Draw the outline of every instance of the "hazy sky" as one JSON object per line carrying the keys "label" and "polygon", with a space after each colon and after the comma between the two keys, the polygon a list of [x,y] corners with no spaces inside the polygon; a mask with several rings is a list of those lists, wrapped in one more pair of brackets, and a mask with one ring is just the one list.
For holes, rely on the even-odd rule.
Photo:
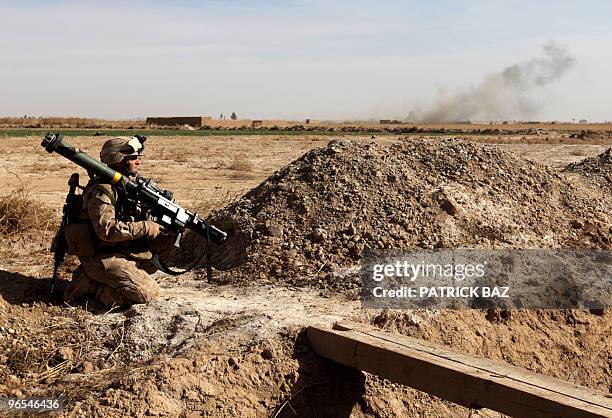
{"label": "hazy sky", "polygon": [[[359,1],[111,1],[0,1],[0,116],[52,115],[112,118],[129,118],[159,115],[213,115],[236,113],[249,118],[338,119],[403,118],[443,97],[478,87],[488,76],[542,55],[542,46],[551,41],[565,48],[575,61],[572,67],[555,81],[523,93],[537,105],[533,118],[567,120],[583,118],[591,120],[612,120],[612,24],[612,2],[604,1]],[[510,119],[517,117],[510,105],[503,117]]]}

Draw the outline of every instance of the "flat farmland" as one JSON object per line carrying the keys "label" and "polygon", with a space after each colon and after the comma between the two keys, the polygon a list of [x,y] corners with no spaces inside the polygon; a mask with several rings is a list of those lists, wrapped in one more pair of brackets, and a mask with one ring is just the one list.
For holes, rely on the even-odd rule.
{"label": "flat farmland", "polygon": [[[313,148],[323,146],[333,139],[345,138],[341,135],[233,136],[150,136],[147,141],[141,174],[146,177],[154,178],[161,187],[174,191],[177,200],[188,205],[201,202],[214,202],[238,196],[255,186],[276,171]],[[72,172],[78,172],[81,176],[81,185],[87,181],[87,174],[72,162],[57,154],[48,154],[40,145],[42,137],[30,136],[26,137],[9,137],[0,140],[0,152],[4,156],[0,168],[0,186],[4,191],[20,183],[27,183],[29,191],[51,206],[60,208],[67,190],[67,180]],[[498,147],[556,168],[600,153],[612,144],[612,139],[597,142],[560,140],[558,144],[545,144],[541,136],[527,137],[515,136],[500,138],[496,136],[477,135],[469,136],[464,140],[486,143],[497,143]],[[98,159],[101,146],[108,137],[66,137],[71,144],[80,148],[91,156]],[[420,138],[424,136],[384,135],[372,139],[370,135],[358,136],[345,137],[352,141],[363,142],[391,143]],[[438,141],[457,136],[435,136]]]}

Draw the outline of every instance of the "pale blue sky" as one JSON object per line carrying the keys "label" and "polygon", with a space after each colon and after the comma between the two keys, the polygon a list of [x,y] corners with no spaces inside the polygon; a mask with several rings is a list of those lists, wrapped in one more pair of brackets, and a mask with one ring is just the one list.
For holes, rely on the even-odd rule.
{"label": "pale blue sky", "polygon": [[[430,105],[442,91],[450,94],[476,86],[488,75],[541,55],[542,45],[551,40],[564,47],[575,59],[575,65],[554,83],[529,93],[539,105],[534,118],[612,120],[610,77],[612,70],[612,3],[603,1],[337,1],[141,1],[28,1],[0,1],[0,56],[2,60],[0,115],[68,115],[110,118],[130,118],[151,115],[217,115],[234,111],[241,117],[348,119],[404,118],[412,110]],[[508,108],[507,119],[517,116]]]}

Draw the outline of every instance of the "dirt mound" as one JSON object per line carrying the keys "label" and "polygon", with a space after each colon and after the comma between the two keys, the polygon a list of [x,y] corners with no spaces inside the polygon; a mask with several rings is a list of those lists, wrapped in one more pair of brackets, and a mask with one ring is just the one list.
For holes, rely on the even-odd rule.
{"label": "dirt mound", "polygon": [[[252,280],[255,271],[259,280],[281,281],[292,284],[330,284],[339,288],[357,288],[358,281],[355,268],[364,249],[452,248],[459,247],[611,248],[612,238],[611,222],[612,202],[595,190],[570,183],[549,168],[489,145],[474,144],[456,140],[417,140],[385,145],[334,140],[323,148],[314,149],[276,173],[235,203],[212,215],[211,221],[230,233],[230,240],[223,254],[215,260],[216,267],[233,270],[220,278],[231,281]],[[348,272],[351,280],[338,280]]]}
{"label": "dirt mound", "polygon": [[598,131],[587,129],[589,130],[582,130],[578,132],[571,133],[568,138],[575,138],[584,140],[595,139],[605,138],[609,136],[610,135],[610,131]]}
{"label": "dirt mound", "polygon": [[608,189],[612,183],[612,147],[602,153],[596,156],[586,158],[578,162],[569,164],[564,171],[578,173],[584,176],[589,180]]}

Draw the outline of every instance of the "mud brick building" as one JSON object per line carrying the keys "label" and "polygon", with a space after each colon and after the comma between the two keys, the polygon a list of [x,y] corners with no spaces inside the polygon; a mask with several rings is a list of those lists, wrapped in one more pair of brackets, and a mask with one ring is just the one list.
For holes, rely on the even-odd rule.
{"label": "mud brick building", "polygon": [[189,125],[195,128],[199,128],[213,120],[212,117],[194,116],[178,116],[174,117],[146,117],[146,126],[178,126]]}

